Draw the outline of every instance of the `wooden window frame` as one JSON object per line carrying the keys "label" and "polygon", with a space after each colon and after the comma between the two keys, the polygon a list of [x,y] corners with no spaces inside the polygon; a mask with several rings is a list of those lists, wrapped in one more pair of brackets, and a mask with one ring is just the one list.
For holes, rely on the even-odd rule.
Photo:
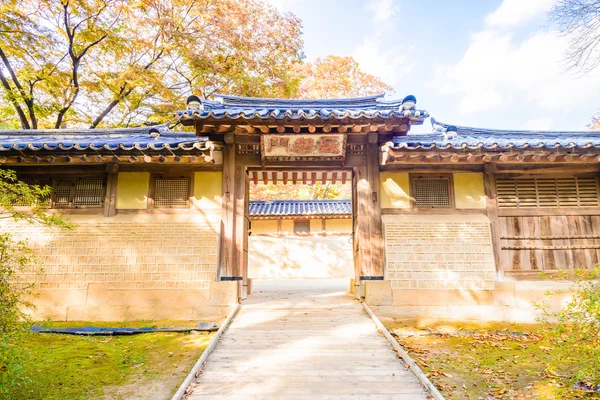
{"label": "wooden window frame", "polygon": [[[152,173],[150,179],[147,209],[189,209],[192,204],[192,198],[194,191],[194,184],[193,173],[175,174],[169,173],[171,174]],[[189,184],[188,197],[187,195],[186,205],[182,206],[155,206],[155,201],[156,181],[160,179],[176,179],[184,179],[188,180]]]}
{"label": "wooden window frame", "polygon": [[[294,234],[307,234],[311,233],[310,219],[294,219],[293,222],[293,230]],[[297,223],[307,223],[308,225],[308,231],[298,232],[296,231],[296,227]]]}
{"label": "wooden window frame", "polygon": [[[45,180],[49,180],[51,184],[52,190],[50,197],[50,201],[48,207],[41,207],[47,210],[76,211],[74,210],[102,210],[105,206],[108,182],[106,174],[99,174],[95,174],[67,175],[54,175],[50,176],[41,174],[19,174],[18,179],[22,181],[27,180],[41,181]],[[74,206],[73,202],[76,192],[75,190],[77,181],[83,179],[102,179],[102,192],[100,196],[101,200],[100,204],[96,206],[84,205]],[[72,186],[69,198],[69,206],[56,206],[56,194],[57,182],[60,180],[71,180],[76,184]],[[20,207],[30,207],[28,206],[17,206]]]}
{"label": "wooden window frame", "polygon": [[493,183],[497,198],[498,187],[497,184],[498,179],[514,179],[521,178],[525,179],[542,178],[594,178],[596,182],[596,186],[598,202],[598,206],[568,206],[546,207],[501,207],[498,203],[498,211],[500,216],[514,216],[521,215],[525,216],[532,215],[561,215],[565,214],[572,215],[577,215],[598,214],[590,211],[600,211],[600,179],[597,174],[591,173],[587,173],[571,174],[567,173],[555,174],[526,174],[528,175],[518,174],[503,173],[501,174],[495,174]]}
{"label": "wooden window frame", "polygon": [[[437,173],[426,173],[409,173],[409,181],[410,203],[412,209],[421,210],[429,210],[442,209],[446,210],[451,209],[455,209],[455,201],[454,188],[453,173],[442,173],[438,174]],[[439,206],[417,207],[416,203],[415,194],[415,181],[419,179],[444,179],[448,181],[448,190],[449,202],[448,206]]]}

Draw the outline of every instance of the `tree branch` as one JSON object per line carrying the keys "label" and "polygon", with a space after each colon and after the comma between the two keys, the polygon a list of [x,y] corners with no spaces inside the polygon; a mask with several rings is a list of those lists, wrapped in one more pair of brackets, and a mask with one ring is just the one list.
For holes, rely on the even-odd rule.
{"label": "tree branch", "polygon": [[31,129],[31,127],[24,112],[21,107],[18,103],[12,91],[12,89],[1,68],[0,69],[0,82],[4,88],[7,94],[8,99],[9,99],[18,115],[21,122],[21,127],[24,129]]}

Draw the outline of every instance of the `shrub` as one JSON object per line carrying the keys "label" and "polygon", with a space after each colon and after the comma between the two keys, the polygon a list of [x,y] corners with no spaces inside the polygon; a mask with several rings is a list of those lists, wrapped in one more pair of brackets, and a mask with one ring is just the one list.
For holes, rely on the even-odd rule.
{"label": "shrub", "polygon": [[[31,280],[27,281],[23,278],[23,273],[41,273],[40,269],[36,267],[35,258],[25,241],[14,240],[10,233],[2,232],[0,236],[0,398],[9,398],[9,394],[15,386],[20,386],[26,382],[26,378],[22,373],[21,356],[19,346],[28,330],[31,322],[28,316],[23,310],[34,306],[27,299],[34,294],[34,285]],[[46,214],[40,206],[51,193],[51,188],[32,185],[19,181],[14,171],[6,170],[0,170],[0,218],[10,218],[26,222],[59,227],[70,228],[71,224],[59,216]]]}
{"label": "shrub", "polygon": [[548,333],[554,345],[552,361],[552,367],[555,371],[560,370],[568,371],[571,377],[587,387],[591,388],[600,383],[600,268],[596,267],[595,269],[575,272],[575,280],[571,289],[573,299],[557,313],[546,313],[545,321],[553,320],[557,323],[549,329]]}

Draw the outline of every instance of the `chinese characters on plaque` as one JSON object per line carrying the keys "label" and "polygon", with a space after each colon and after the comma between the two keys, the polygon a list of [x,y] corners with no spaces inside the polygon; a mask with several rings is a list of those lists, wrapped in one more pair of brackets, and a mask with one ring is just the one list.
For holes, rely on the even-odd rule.
{"label": "chinese characters on plaque", "polygon": [[346,135],[342,134],[284,134],[280,135],[261,135],[261,151],[263,159],[284,160],[337,160],[344,161],[346,151]]}

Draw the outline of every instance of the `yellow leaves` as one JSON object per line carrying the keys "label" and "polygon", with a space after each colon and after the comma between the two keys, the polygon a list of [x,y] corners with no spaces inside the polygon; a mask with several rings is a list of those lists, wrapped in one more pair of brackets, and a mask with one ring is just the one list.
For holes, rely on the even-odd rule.
{"label": "yellow leaves", "polygon": [[324,58],[319,58],[313,63],[300,64],[296,68],[297,73],[301,78],[299,90],[295,97],[300,98],[323,98],[356,97],[377,94],[392,90],[392,87],[382,81],[378,78],[361,70],[357,61],[352,57],[341,57],[330,55]]}

